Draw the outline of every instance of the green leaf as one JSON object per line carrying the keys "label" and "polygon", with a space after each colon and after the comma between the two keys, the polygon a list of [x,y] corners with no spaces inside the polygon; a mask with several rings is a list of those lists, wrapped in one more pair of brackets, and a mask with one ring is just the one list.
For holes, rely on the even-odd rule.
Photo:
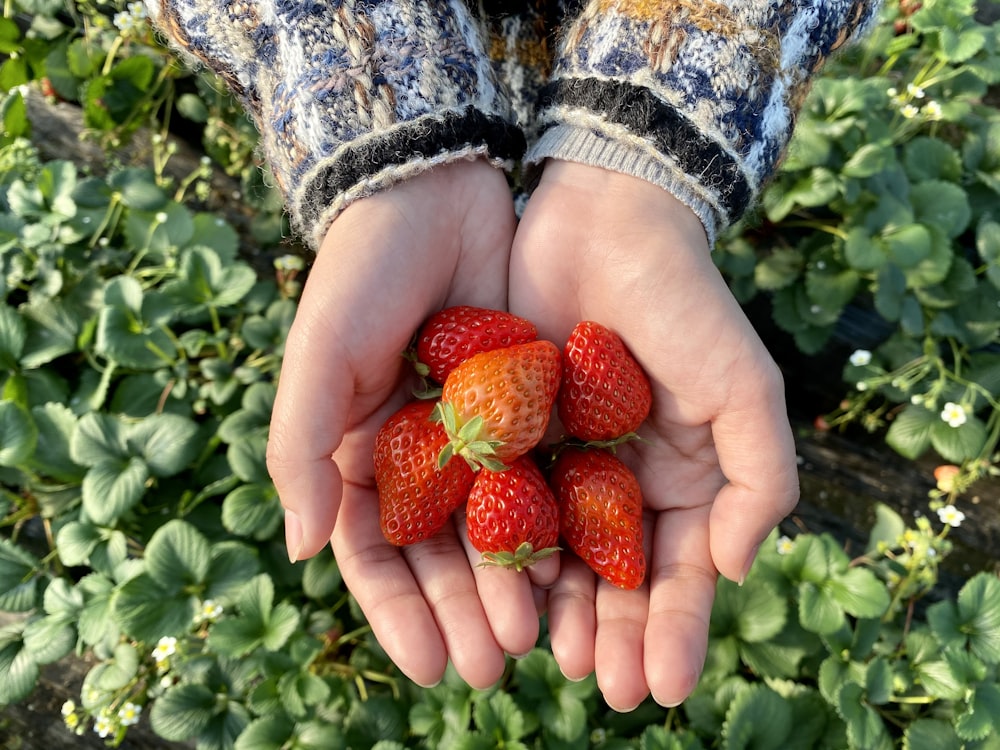
{"label": "green leaf", "polygon": [[802,627],[811,632],[822,634],[835,632],[845,624],[844,608],[837,601],[831,591],[826,586],[818,586],[809,582],[802,582],[799,587],[799,619]]}
{"label": "green leaf", "polygon": [[50,616],[33,619],[26,624],[23,633],[23,639],[24,647],[38,665],[54,663],[72,652],[77,643],[77,636],[76,629],[68,622],[66,616],[54,616]]}
{"label": "green leaf", "polygon": [[853,227],[848,233],[844,246],[845,258],[852,268],[860,272],[879,270],[888,260],[887,251],[881,242],[865,227]]}
{"label": "green leaf", "polygon": [[41,564],[33,555],[6,539],[0,537],[0,610],[10,612],[27,612],[36,607],[38,598],[37,576],[41,569]]}
{"label": "green leaf", "polygon": [[903,740],[903,750],[961,750],[964,746],[952,727],[948,722],[940,719],[921,718],[916,720],[905,728]]}
{"label": "green leaf", "polygon": [[986,37],[983,28],[971,28],[959,30],[945,26],[938,30],[939,51],[945,60],[952,63],[959,63],[967,61],[979,52],[986,43]]}
{"label": "green leaf", "polygon": [[894,322],[899,320],[902,314],[904,300],[906,296],[906,278],[898,266],[886,263],[879,271],[876,278],[874,293],[874,305],[879,314],[889,321]]}
{"label": "green leaf", "polygon": [[839,691],[844,684],[851,679],[852,665],[836,654],[831,654],[821,662],[818,674],[818,687],[821,694],[826,701],[832,705],[836,705]]}
{"label": "green leaf", "polygon": [[0,466],[6,466],[15,467],[23,465],[32,455],[37,443],[37,429],[28,410],[13,401],[3,400],[0,404]]}
{"label": "green leaf", "polygon": [[[219,702],[215,694],[206,686],[197,684],[180,684],[170,688],[154,702],[150,714],[151,726],[158,735],[169,741],[183,742],[200,734],[208,725],[219,709]],[[252,747],[242,745],[238,742],[237,747]]]}
{"label": "green leaf", "polygon": [[898,453],[908,459],[915,460],[931,446],[931,434],[934,427],[941,422],[939,415],[921,406],[909,405],[893,419],[886,433],[885,442]]}
{"label": "green leaf", "polygon": [[[165,207],[169,201],[166,193],[157,183],[157,179],[154,172],[149,168],[129,167],[113,173],[108,177],[108,183],[120,197],[125,206],[138,211],[155,212]],[[131,243],[135,247],[143,247],[145,242]]]}
{"label": "green leaf", "polygon": [[127,432],[127,441],[131,452],[142,456],[154,476],[167,477],[179,473],[193,462],[203,446],[197,438],[199,430],[198,426],[193,420],[174,414],[154,414],[131,426]]}
{"label": "green leaf", "polygon": [[239,615],[228,617],[214,624],[209,634],[210,645],[225,655],[242,656],[259,647],[274,651],[280,649],[299,625],[299,613],[292,605],[285,603],[273,604],[274,588],[271,578],[264,573],[253,578],[241,591],[236,602]]}
{"label": "green leaf", "polygon": [[932,248],[932,238],[930,232],[923,226],[919,224],[911,224],[894,228],[883,235],[889,258],[901,268],[906,269],[915,267],[930,256]]}
{"label": "green leaf", "polygon": [[267,436],[262,434],[250,434],[244,439],[229,446],[226,455],[233,472],[240,480],[249,484],[254,483],[265,485],[271,481],[265,460],[267,441]]}
{"label": "green leaf", "polygon": [[966,192],[957,184],[940,180],[927,180],[913,186],[910,199],[914,209],[915,219],[921,223],[936,226],[949,238],[956,238],[968,227],[971,216],[971,210]]}
{"label": "green leaf", "polygon": [[329,549],[325,549],[309,559],[304,566],[302,582],[303,591],[308,597],[318,600],[325,600],[342,592],[342,579],[336,559]]}
{"label": "green leaf", "polygon": [[240,485],[224,498],[222,509],[222,523],[228,531],[239,536],[265,541],[273,536],[283,520],[283,510],[276,491],[272,484],[253,483]]}
{"label": "green leaf", "polygon": [[112,526],[140,501],[146,490],[146,483],[150,476],[147,464],[139,456],[125,460],[104,462],[89,469],[84,477],[82,484],[82,493],[83,507],[89,519],[100,526]]}
{"label": "green leaf", "polygon": [[985,423],[977,417],[973,416],[957,427],[952,427],[945,421],[938,419],[932,427],[930,433],[932,446],[945,460],[955,463],[961,463],[966,460],[978,457],[984,446],[988,437],[988,433]]}
{"label": "green leaf", "polygon": [[[515,664],[518,701],[521,706],[531,706],[550,736],[576,746],[581,740],[586,727],[587,701],[594,692],[593,682],[589,680],[573,683],[566,681],[552,655],[547,650],[536,648]],[[457,711],[456,718],[461,715]]]}
{"label": "green leaf", "polygon": [[758,288],[765,290],[776,290],[789,285],[798,278],[803,266],[803,259],[799,251],[792,249],[782,249],[778,248],[757,263],[755,270],[755,282]]}
{"label": "green leaf", "polygon": [[137,649],[132,644],[122,643],[116,646],[112,657],[97,664],[91,669],[86,678],[86,683],[106,692],[112,692],[120,690],[130,684],[138,674],[140,661]]}
{"label": "green leaf", "polygon": [[762,685],[753,685],[737,695],[728,708],[722,732],[726,750],[742,750],[746,748],[757,750],[779,750],[785,748],[787,740],[792,730],[792,718],[789,703],[771,689]]}
{"label": "green leaf", "polygon": [[71,567],[81,566],[88,562],[91,553],[102,539],[102,531],[97,527],[88,523],[77,521],[71,521],[60,528],[56,535],[56,548],[59,558],[64,565]]}
{"label": "green leaf", "polygon": [[39,677],[39,666],[24,647],[19,637],[14,634],[6,634],[0,630],[0,705],[5,706],[16,703],[28,697],[34,690]]}
{"label": "green leaf", "polygon": [[83,577],[76,587],[83,595],[84,601],[77,625],[82,642],[91,646],[103,646],[106,652],[119,640],[119,630],[112,613],[112,596],[114,592],[114,586],[111,580],[98,573],[93,573]]}
{"label": "green leaf", "polygon": [[175,312],[167,298],[154,292],[145,295],[137,280],[128,276],[119,276],[110,281],[105,289],[104,304],[98,316],[96,343],[97,352],[123,365],[139,369],[155,369],[172,364],[178,355],[174,341],[164,329]]}
{"label": "green leaf", "polygon": [[16,367],[24,348],[27,333],[24,321],[15,309],[5,304],[0,304],[0,368],[12,370]]}
{"label": "green leaf", "polygon": [[848,682],[839,690],[836,709],[846,724],[851,746],[858,748],[873,748],[892,747],[884,722],[878,714],[864,699],[864,688],[855,682]]}
{"label": "green leaf", "polygon": [[211,249],[224,263],[228,264],[237,260],[237,256],[240,246],[240,239],[235,229],[223,218],[217,214],[202,212],[195,215],[193,219],[194,239],[197,245]]}
{"label": "green leaf", "polygon": [[890,601],[889,591],[884,584],[871,570],[855,567],[832,578],[827,585],[828,591],[836,602],[850,615],[860,618],[872,618],[881,617],[889,607]]}
{"label": "green leaf", "polygon": [[253,548],[238,542],[216,542],[211,547],[211,560],[205,579],[204,599],[219,599],[232,597],[259,572],[260,562],[257,552]]}
{"label": "green leaf", "polygon": [[887,703],[891,700],[893,693],[893,677],[892,668],[885,657],[876,657],[867,666],[865,672],[865,692],[868,702],[875,705],[882,705]]}
{"label": "green leaf", "polygon": [[988,664],[1000,664],[1000,582],[995,575],[985,572],[979,572],[962,586],[958,596],[958,613],[963,626],[963,631],[967,634],[970,648],[973,653]]}
{"label": "green leaf", "polygon": [[125,424],[107,413],[91,412],[80,418],[72,435],[70,445],[70,455],[73,461],[83,466],[91,467],[113,461],[127,459],[131,456],[127,448]]}
{"label": "green leaf", "polygon": [[143,573],[129,580],[116,590],[111,600],[114,619],[126,633],[137,640],[154,643],[161,637],[168,635],[178,636],[186,632],[193,621],[197,610],[197,601],[195,597],[172,589],[164,589],[147,574]]}
{"label": "green leaf", "polygon": [[918,680],[928,695],[941,700],[953,701],[962,699],[966,692],[966,685],[956,675],[950,664],[944,660],[930,660],[919,664],[914,667],[914,671]]}
{"label": "green leaf", "polygon": [[[27,107],[24,99],[19,92],[0,100],[0,132],[5,140],[23,137],[28,138],[31,134],[31,122],[28,116]],[[10,19],[1,19],[8,22]]]}
{"label": "green leaf", "polygon": [[286,747],[289,740],[293,734],[295,726],[291,719],[283,715],[278,715],[255,719],[250,723],[244,732],[240,735],[235,744],[235,750],[273,750]]}
{"label": "green leaf", "polygon": [[881,544],[895,546],[906,529],[906,523],[898,512],[887,504],[879,502],[875,504],[874,510],[875,514],[875,521],[870,531],[866,551],[867,553],[876,552]]}
{"label": "green leaf", "polygon": [[515,703],[512,696],[504,692],[493,692],[476,701],[473,708],[473,717],[476,727],[488,736],[497,738],[498,743],[505,747],[510,743],[515,743],[525,736],[525,718]]}
{"label": "green leaf", "polygon": [[147,574],[165,590],[172,591],[185,587],[195,586],[203,582],[209,568],[211,556],[211,548],[205,537],[192,525],[179,519],[172,519],[162,526],[154,533],[147,546],[145,555]]}
{"label": "green leaf", "polygon": [[189,313],[198,312],[209,307],[223,307],[236,304],[249,292],[256,282],[256,275],[250,267],[240,262],[224,265],[218,254],[206,247],[196,246],[185,251],[181,259],[178,278],[164,285],[163,291],[178,307]]}
{"label": "green leaf", "polygon": [[883,172],[895,158],[891,144],[879,143],[866,143],[856,150],[844,164],[841,169],[843,176],[857,178],[866,178]]}
{"label": "green leaf", "polygon": [[77,421],[76,417],[68,407],[60,403],[49,402],[33,408],[31,414],[38,431],[35,454],[31,457],[31,465],[41,473],[67,483],[74,484],[79,482],[85,474],[85,469],[72,459],[70,446]]}
{"label": "green leaf", "polygon": [[997,718],[1000,717],[1000,685],[986,683],[978,685],[973,689],[973,693],[964,710],[960,711],[955,726],[956,732],[963,740],[979,740],[983,739],[995,731]]}
{"label": "green leaf", "polygon": [[987,277],[994,287],[1000,288],[1000,221],[990,220],[981,221],[976,229],[976,249],[980,256],[987,264]]}
{"label": "green leaf", "polygon": [[918,136],[905,143],[903,147],[903,159],[908,177],[914,182],[937,179],[958,183],[962,174],[962,163],[960,154],[955,148],[941,139],[923,136]]}
{"label": "green leaf", "polygon": [[765,582],[750,578],[743,587],[721,577],[717,585],[715,608],[712,614],[712,633],[716,635],[733,635],[743,642],[762,642],[774,638],[784,628],[787,617],[787,603],[772,587]]}
{"label": "green leaf", "polygon": [[[369,701],[352,701],[348,714],[344,723],[345,742],[340,746],[347,747],[373,747],[380,741],[402,741],[406,739],[407,728],[405,708],[387,695],[369,696]],[[495,736],[495,744],[500,745],[503,741],[503,737]],[[323,750],[322,746],[309,750]]]}
{"label": "green leaf", "polygon": [[59,357],[77,351],[77,340],[84,317],[80,310],[74,309],[67,302],[59,300],[44,300],[25,306],[22,311],[27,327],[28,335],[21,358],[21,366],[26,369],[38,368],[51,362]]}

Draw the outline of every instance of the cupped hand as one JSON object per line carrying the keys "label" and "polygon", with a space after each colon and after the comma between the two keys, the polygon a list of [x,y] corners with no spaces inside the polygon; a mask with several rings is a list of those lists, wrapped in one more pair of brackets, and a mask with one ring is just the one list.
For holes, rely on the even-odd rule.
{"label": "cupped hand", "polygon": [[598,579],[577,557],[563,553],[560,575],[547,596],[552,650],[566,677],[581,678],[594,671],[607,703],[618,710],[632,709],[650,694],[662,705],[677,705],[695,688],[706,656],[709,621],[718,573],[741,582],[766,534],[793,508],[798,496],[797,467],[779,372],[713,264],[703,228],[693,212],[661,188],[639,179],[580,164],[550,160],[520,222],[511,256],[509,303],[511,311],[533,320],[542,336],[561,343],[579,320],[595,320],[618,332],[653,381],[653,409],[637,440],[618,448],[618,454],[635,470],[643,488],[649,559],[647,581],[638,591],[624,591]]}
{"label": "cupped hand", "polygon": [[[468,684],[486,688],[502,675],[506,653],[519,654],[530,650],[538,636],[538,618],[530,579],[505,570],[476,568],[477,557],[459,524],[420,544],[400,549],[387,543],[380,530],[372,457],[375,435],[385,419],[413,395],[412,367],[401,356],[421,322],[434,312],[453,303],[505,309],[509,254],[515,223],[510,192],[503,173],[481,160],[442,165],[346,208],[331,225],[311,269],[287,342],[271,424],[267,462],[286,515],[286,540],[292,561],[312,556],[331,541],[345,584],[357,599],[380,643],[399,668],[419,685],[438,682],[449,659]],[[558,561],[547,562],[533,574],[543,586],[556,576]]]}

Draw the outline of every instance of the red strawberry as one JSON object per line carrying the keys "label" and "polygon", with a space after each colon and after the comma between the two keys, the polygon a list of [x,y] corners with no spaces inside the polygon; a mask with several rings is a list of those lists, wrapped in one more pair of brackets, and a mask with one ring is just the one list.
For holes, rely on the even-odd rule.
{"label": "red strawberry", "polygon": [[495,470],[505,469],[507,464],[536,446],[546,431],[558,389],[561,369],[559,349],[549,341],[540,340],[476,354],[451,371],[444,384],[438,413],[451,440],[441,457],[442,464],[456,454],[470,462]]}
{"label": "red strawberry", "polygon": [[565,448],[557,457],[550,480],[559,505],[561,533],[567,545],[597,573],[611,583],[624,589],[636,589],[645,577],[646,564],[643,543],[642,495],[636,476],[623,462],[607,450],[596,448],[585,449]]}
{"label": "red strawberry", "polygon": [[644,372],[618,335],[603,325],[590,321],[583,321],[574,328],[564,348],[562,381],[557,402],[559,416],[568,434],[585,441],[605,441],[617,439],[635,432],[649,414],[652,401],[651,386]]}
{"label": "red strawberry", "polygon": [[465,305],[448,307],[431,316],[420,329],[417,340],[417,359],[427,367],[430,377],[438,383],[443,384],[451,370],[475,354],[537,340],[537,329],[531,322],[512,313]]}
{"label": "red strawberry", "polygon": [[556,552],[559,532],[558,509],[555,498],[533,458],[529,456],[522,456],[513,462],[509,469],[497,472],[486,470],[478,472],[467,501],[467,535],[474,547],[483,554],[483,564],[510,567],[519,571]]}
{"label": "red strawberry", "polygon": [[376,436],[374,452],[375,478],[379,496],[380,523],[384,536],[390,543],[402,546],[416,543],[432,536],[447,522],[451,515],[466,499],[475,477],[474,473],[465,461],[453,461],[439,469],[438,456],[449,440],[441,424],[430,419],[435,404],[431,401],[413,401],[404,406],[386,421]]}

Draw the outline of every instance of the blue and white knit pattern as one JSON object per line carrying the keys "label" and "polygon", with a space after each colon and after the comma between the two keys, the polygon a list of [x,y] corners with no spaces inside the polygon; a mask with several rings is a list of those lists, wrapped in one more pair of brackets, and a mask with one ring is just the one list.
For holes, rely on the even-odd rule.
{"label": "blue and white knit pattern", "polygon": [[509,104],[497,84],[479,23],[461,0],[421,2],[334,0],[146,0],[153,21],[177,47],[218,73],[242,100],[260,130],[263,150],[296,225],[316,246],[337,213],[353,201],[439,163],[482,155],[499,165],[509,165],[523,154],[523,138],[513,122]]}
{"label": "blue and white knit pattern", "polygon": [[828,56],[874,17],[874,0],[593,0],[565,32],[539,117],[545,132],[526,157],[535,164],[548,157],[582,161],[642,177],[671,191],[699,214],[712,241],[717,231],[739,218],[775,169],[784,152],[811,78]]}
{"label": "blue and white knit pattern", "polygon": [[349,203],[443,162],[485,155],[496,166],[509,166],[524,156],[524,131],[535,140],[524,161],[536,170],[548,156],[587,163],[641,177],[672,192],[699,214],[710,240],[749,207],[783,154],[809,83],[826,58],[873,18],[875,0],[449,0],[145,0],[155,23],[177,48],[217,72],[242,100],[260,130],[264,151],[297,229],[317,247],[331,220]]}

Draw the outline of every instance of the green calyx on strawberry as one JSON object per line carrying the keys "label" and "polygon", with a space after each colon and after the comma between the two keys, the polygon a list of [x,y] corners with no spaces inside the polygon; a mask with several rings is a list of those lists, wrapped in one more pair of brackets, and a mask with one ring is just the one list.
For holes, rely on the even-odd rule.
{"label": "green calyx on strawberry", "polygon": [[478,353],[465,361],[450,373],[443,386],[440,405],[436,412],[451,442],[440,455],[442,466],[457,454],[472,466],[482,466],[495,471],[502,471],[514,460],[534,448],[545,434],[558,391],[561,371],[561,355],[557,347],[549,341],[538,340]]}
{"label": "green calyx on strawberry", "polygon": [[466,522],[469,541],[482,555],[481,565],[511,568],[520,571],[553,554],[558,550],[559,520],[556,498],[531,455],[525,455],[514,461],[509,469],[500,472],[482,471],[477,474],[466,503]]}

